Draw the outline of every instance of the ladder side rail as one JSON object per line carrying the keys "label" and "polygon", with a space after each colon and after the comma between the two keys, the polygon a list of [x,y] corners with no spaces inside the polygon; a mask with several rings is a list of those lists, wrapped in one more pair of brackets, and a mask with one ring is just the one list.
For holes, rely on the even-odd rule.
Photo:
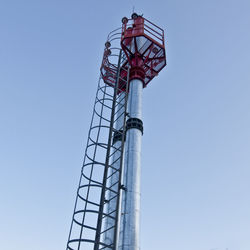
{"label": "ladder side rail", "polygon": [[95,241],[96,241],[94,248],[94,250],[98,250],[100,243],[101,230],[103,219],[102,220],[104,208],[104,204],[106,189],[107,179],[106,179],[108,172],[109,161],[109,157],[111,149],[112,143],[112,138],[114,121],[114,117],[116,101],[118,88],[120,69],[121,53],[122,55],[121,49],[120,51],[118,63],[118,68],[115,86],[114,90],[114,94],[112,106],[111,119],[109,132],[108,145],[106,156],[106,159],[103,180],[103,186],[101,195],[99,212],[97,225],[97,229]]}
{"label": "ladder side rail", "polygon": [[[87,151],[90,139],[91,128],[93,124],[94,118],[94,111],[95,107],[93,107],[93,110],[90,124],[90,128],[88,134],[87,144],[85,150],[83,162],[83,164],[81,169],[81,173],[77,190],[77,192],[75,200],[74,208],[71,222],[69,234],[66,249],[72,249],[69,246],[70,236],[71,238],[73,226],[74,221],[74,217],[77,205],[78,198],[78,194],[79,188],[81,184],[82,178],[83,177],[82,172],[84,165],[84,164],[86,160]],[[100,89],[101,75],[99,77],[97,89],[96,94],[97,97],[98,93],[99,89]]]}

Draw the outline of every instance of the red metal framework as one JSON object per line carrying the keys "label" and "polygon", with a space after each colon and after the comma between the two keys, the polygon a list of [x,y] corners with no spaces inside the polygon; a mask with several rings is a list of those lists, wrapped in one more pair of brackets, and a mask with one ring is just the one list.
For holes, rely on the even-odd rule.
{"label": "red metal framework", "polygon": [[[120,75],[121,79],[127,79],[128,68],[131,68],[129,79],[139,79],[143,81],[144,87],[166,66],[166,59],[164,39],[164,32],[165,31],[148,20],[134,13],[131,19],[123,18],[122,21],[123,24],[121,29],[117,29],[110,33],[107,41],[117,39],[118,33],[120,36],[120,45],[123,51],[123,57],[121,62],[122,66],[120,69]],[[101,68],[101,72],[104,82],[110,86],[114,86],[115,85],[117,70],[116,66],[112,62],[112,52],[110,49],[110,44],[108,41],[105,45],[104,55]],[[118,84],[119,91],[125,91],[126,85],[123,83],[126,81],[120,81]]]}
{"label": "red metal framework", "polygon": [[[107,41],[105,44],[105,46],[103,58],[100,70],[104,82],[110,86],[114,87],[116,82],[118,70],[117,65],[117,53],[118,55],[121,49],[120,45],[122,29],[121,27],[116,29],[109,33]],[[118,94],[125,91],[126,89],[128,67],[123,63],[128,60],[124,52],[122,50],[121,59],[121,65],[124,65],[124,67],[120,67],[119,70],[119,75],[118,90]],[[111,46],[112,43],[112,48]]]}
{"label": "red metal framework", "polygon": [[139,79],[143,81],[145,87],[159,73],[166,64],[166,59],[164,39],[164,31],[159,27],[154,24],[148,20],[134,13],[132,16],[132,19],[123,18],[122,32],[121,39],[121,46],[128,60],[122,65],[125,67],[131,66],[130,76],[130,80],[135,79]]}
{"label": "red metal framework", "polygon": [[[110,48],[109,47],[109,43],[108,41],[105,45],[105,47],[102,64],[100,69],[101,71],[102,77],[105,83],[112,87],[114,87],[116,82],[117,77],[117,73],[118,69],[116,64],[112,63],[112,62],[110,59],[111,56],[112,58],[112,52]],[[121,92],[126,90],[126,86],[128,67],[124,62],[126,58],[126,57],[123,52],[123,59],[122,61],[123,67],[120,68],[120,73],[119,71],[120,78],[118,84],[118,94]]]}

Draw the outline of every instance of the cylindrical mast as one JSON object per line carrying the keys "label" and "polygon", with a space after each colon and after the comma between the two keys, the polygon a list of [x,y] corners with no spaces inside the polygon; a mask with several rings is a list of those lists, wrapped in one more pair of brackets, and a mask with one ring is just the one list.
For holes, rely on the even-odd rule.
{"label": "cylindrical mast", "polygon": [[129,107],[128,108],[129,118],[127,122],[126,144],[124,174],[124,184],[126,188],[124,203],[123,213],[122,240],[121,244],[119,249],[124,250],[140,250],[139,240],[140,208],[140,186],[141,164],[141,148],[142,128],[142,124],[141,120],[142,116],[142,96],[143,82],[138,79],[132,79],[130,83],[128,102]]}
{"label": "cylindrical mast", "polygon": [[[116,134],[118,135],[114,137],[113,146],[114,150],[113,148],[114,153],[112,157],[112,162],[113,162],[111,171],[110,176],[111,174],[109,186],[118,185],[119,183],[120,174],[118,170],[120,169],[121,161],[121,151],[116,149],[120,148],[122,145],[122,138],[121,134]],[[118,102],[116,113],[116,122],[115,129],[121,133],[122,131],[124,121],[125,109],[125,93],[123,92],[119,94],[117,102]],[[112,214],[113,211],[116,211],[117,207],[117,201],[114,197],[117,195],[113,192],[109,192],[108,195],[108,200],[110,200],[108,204],[107,205],[107,214]],[[112,229],[107,231],[104,236],[104,240],[105,244],[110,245],[114,244],[113,239],[114,241],[114,238],[115,228]],[[109,217],[107,217],[104,230],[106,230],[113,227],[114,225],[114,220]]]}

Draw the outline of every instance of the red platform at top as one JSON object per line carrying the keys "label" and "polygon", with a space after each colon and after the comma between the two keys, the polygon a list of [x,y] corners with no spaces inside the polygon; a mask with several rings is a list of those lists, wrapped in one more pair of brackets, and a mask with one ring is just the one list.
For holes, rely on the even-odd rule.
{"label": "red platform at top", "polygon": [[130,75],[130,80],[135,79],[141,79],[144,83],[144,87],[161,71],[166,64],[166,58],[164,40],[164,31],[160,28],[146,19],[141,16],[137,16],[136,14],[132,14],[132,19],[123,18],[122,34],[121,39],[121,46],[125,54],[126,54],[127,60],[123,65],[124,67],[131,66]]}

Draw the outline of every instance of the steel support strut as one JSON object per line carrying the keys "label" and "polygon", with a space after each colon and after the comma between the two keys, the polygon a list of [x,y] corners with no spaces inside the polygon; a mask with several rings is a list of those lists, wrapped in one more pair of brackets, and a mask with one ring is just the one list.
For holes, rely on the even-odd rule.
{"label": "steel support strut", "polygon": [[[121,93],[118,98],[119,106],[118,104],[117,110],[118,108],[116,125],[115,127],[117,131],[121,130],[120,131],[117,137],[119,136],[119,138],[114,141],[113,142],[114,147],[117,148],[121,148],[122,146],[122,133],[121,128],[123,128],[124,119],[125,111],[125,94]],[[112,162],[114,162],[112,165],[113,168],[111,172],[110,183],[110,185],[114,185],[115,183],[119,183],[120,178],[120,174],[121,156],[121,151],[117,151],[113,154],[112,158]],[[117,199],[112,198],[116,195],[111,192],[109,192],[108,197],[109,195],[108,200],[110,200],[109,204],[107,204],[107,212],[108,214],[113,212],[113,211],[117,210]],[[114,229],[106,232],[104,236],[104,240],[105,244],[109,245],[113,245],[114,243],[114,234],[116,233]],[[114,224],[114,220],[108,217],[107,218],[105,224],[106,229],[110,228],[115,225]]]}

